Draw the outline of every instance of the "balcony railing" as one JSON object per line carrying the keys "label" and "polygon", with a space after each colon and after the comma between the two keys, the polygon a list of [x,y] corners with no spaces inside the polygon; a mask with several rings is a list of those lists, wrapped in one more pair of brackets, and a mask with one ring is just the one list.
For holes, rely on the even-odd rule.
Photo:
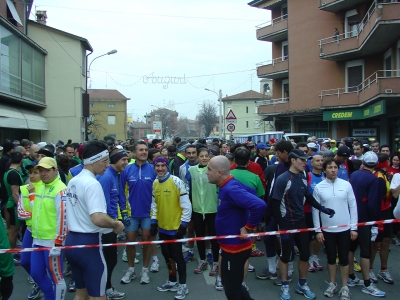
{"label": "balcony railing", "polygon": [[[387,27],[382,27],[380,32],[378,32],[375,27],[380,25],[377,23],[382,23],[382,26],[391,26],[390,29],[395,32],[400,28],[397,22],[389,22],[395,20],[396,21],[400,19],[400,14],[397,13],[400,11],[400,2],[397,0],[388,0],[390,1],[380,2],[374,1],[361,21],[354,30],[322,39],[318,41],[320,49],[320,57],[329,59],[330,58],[336,60],[353,58],[361,55],[358,51],[362,46],[364,54],[365,55],[377,53],[386,49],[394,42],[398,39],[395,35],[388,31]],[[383,36],[385,39],[381,40]],[[369,43],[365,41],[370,41]]]}
{"label": "balcony railing", "polygon": [[256,64],[257,66],[258,67],[270,65],[274,66],[276,64],[287,61],[288,60],[288,56],[284,56],[282,57],[281,57],[266,61],[262,62]]}
{"label": "balcony railing", "polygon": [[284,39],[284,37],[276,39],[275,35],[282,35],[285,31],[287,32],[288,25],[287,24],[288,15],[286,14],[274,19],[256,26],[257,30],[257,39],[260,40],[277,41],[281,39]]}
{"label": "balcony railing", "polygon": [[336,13],[342,10],[343,11],[348,10],[352,8],[356,5],[360,3],[365,2],[365,0],[319,0],[319,9],[322,10]]}
{"label": "balcony railing", "polygon": [[267,77],[273,79],[277,79],[287,77],[289,67],[288,62],[288,56],[285,56],[281,57],[266,61],[256,64],[257,66],[257,76],[261,78]]}
{"label": "balcony railing", "polygon": [[350,93],[358,93],[362,91],[364,89],[369,87],[374,83],[378,83],[378,80],[385,78],[400,78],[400,70],[379,70],[377,71],[371,75],[361,83],[359,85],[345,88],[339,88],[327,90],[321,90],[320,93],[320,97],[327,96],[338,95],[338,98],[341,94]]}
{"label": "balcony railing", "polygon": [[359,105],[381,94],[387,95],[396,95],[400,94],[400,86],[399,82],[400,76],[400,70],[378,70],[359,84],[360,85],[344,88],[339,88],[320,91],[321,107],[336,106]]}
{"label": "balcony railing", "polygon": [[258,106],[269,105],[274,105],[278,104],[285,103],[289,102],[289,97],[285,98],[281,98],[266,100],[256,101],[256,105]]}

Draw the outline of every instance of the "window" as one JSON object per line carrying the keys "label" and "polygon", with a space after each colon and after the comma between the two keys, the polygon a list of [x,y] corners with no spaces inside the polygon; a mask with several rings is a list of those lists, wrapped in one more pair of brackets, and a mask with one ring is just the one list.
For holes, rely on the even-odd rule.
{"label": "window", "polygon": [[284,98],[288,100],[289,100],[289,80],[287,79],[283,80],[282,81],[282,98]]}
{"label": "window", "polygon": [[283,4],[281,8],[281,12],[282,20],[283,20],[287,19],[288,11],[287,4]]}
{"label": "window", "polygon": [[248,128],[249,124],[248,120],[247,122],[246,120],[246,128]]}
{"label": "window", "polygon": [[[391,49],[389,49],[384,55],[384,70],[393,70],[393,58]],[[390,71],[386,71],[384,75],[386,77],[392,77],[392,72]]]}
{"label": "window", "polygon": [[26,98],[37,100],[44,102],[44,56],[30,46],[26,43],[22,41],[22,96]]}
{"label": "window", "polygon": [[115,120],[115,115],[108,115],[108,125],[115,125],[116,119]]}
{"label": "window", "polygon": [[108,104],[108,108],[111,108],[112,109],[116,107],[116,104]]}
{"label": "window", "polygon": [[90,114],[87,120],[89,122],[94,122],[94,115],[92,114]]}
{"label": "window", "polygon": [[288,41],[283,41],[282,44],[282,61],[287,60],[288,58]]}
{"label": "window", "polygon": [[353,61],[350,61],[346,62],[346,71],[345,75],[346,85],[346,92],[353,92],[361,90],[364,87],[360,85],[364,80],[364,61],[362,60],[357,60]]}
{"label": "window", "polygon": [[0,82],[0,88],[3,92],[20,96],[21,94],[21,82],[20,63],[21,65],[20,56],[20,39],[15,35],[0,25],[1,35],[1,62],[0,69],[1,67]]}
{"label": "window", "polygon": [[136,135],[139,135],[139,130],[137,130],[135,131]]}
{"label": "window", "polygon": [[44,82],[45,82],[44,75],[45,70],[44,65],[44,54],[40,52],[0,25],[1,46],[0,77],[0,90],[5,93],[37,101],[38,102],[45,103]]}
{"label": "window", "polygon": [[89,106],[91,108],[95,107],[94,106],[94,103],[90,103]]}
{"label": "window", "polygon": [[345,14],[345,28],[346,38],[353,37],[358,35],[359,26],[361,22],[360,16],[358,15],[356,10],[354,8],[353,10],[347,11]]}
{"label": "window", "polygon": [[147,130],[144,130],[143,133],[144,136],[147,136]]}
{"label": "window", "polygon": [[246,113],[248,113],[248,106],[246,106]]}

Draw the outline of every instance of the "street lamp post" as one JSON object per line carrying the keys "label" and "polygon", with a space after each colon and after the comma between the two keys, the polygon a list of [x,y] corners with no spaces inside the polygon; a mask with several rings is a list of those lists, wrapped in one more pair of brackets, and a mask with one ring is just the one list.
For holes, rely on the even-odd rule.
{"label": "street lamp post", "polygon": [[[88,78],[90,78],[90,72],[91,64],[98,58],[107,55],[111,55],[117,53],[117,50],[115,49],[112,50],[102,55],[98,56],[93,59],[89,65],[89,66],[86,71],[87,72],[86,81],[86,96],[89,101],[90,98],[88,92]],[[86,117],[84,118],[85,134],[85,139],[88,140],[88,126],[87,122],[88,117]],[[87,63],[87,58],[91,53],[87,55],[86,60],[86,65]],[[91,88],[91,83],[90,86]],[[88,103],[87,105],[89,105]]]}
{"label": "street lamp post", "polygon": [[222,133],[223,137],[225,136],[225,132],[224,134],[225,128],[223,128],[222,119],[222,92],[220,89],[218,93],[212,90],[205,88],[205,90],[211,92],[215,93],[218,97],[219,105],[219,138],[222,139],[221,136]]}

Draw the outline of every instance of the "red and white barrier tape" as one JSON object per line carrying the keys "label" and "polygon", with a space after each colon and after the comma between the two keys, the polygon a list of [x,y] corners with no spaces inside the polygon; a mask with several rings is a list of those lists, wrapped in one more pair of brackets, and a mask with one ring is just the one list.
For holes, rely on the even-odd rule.
{"label": "red and white barrier tape", "polygon": [[[351,226],[358,226],[378,225],[392,223],[400,223],[400,219],[390,219],[388,220],[375,221],[356,223],[358,224],[346,224],[334,226],[328,226],[317,228],[308,228],[287,230],[283,230],[267,232],[261,232],[244,235],[213,236],[200,237],[194,238],[188,238],[169,240],[146,241],[136,242],[129,242],[119,243],[103,244],[83,245],[65,246],[61,246],[57,248],[61,249],[88,248],[104,247],[117,246],[131,246],[140,245],[159,244],[166,243],[185,242],[189,242],[205,240],[221,239],[238,238],[242,238],[272,235],[288,234],[313,231],[319,229],[323,230],[326,229],[343,228]],[[42,247],[40,248],[24,248],[4,249],[0,249],[0,254],[7,253],[17,253],[24,252],[41,251],[53,249],[48,247]]]}

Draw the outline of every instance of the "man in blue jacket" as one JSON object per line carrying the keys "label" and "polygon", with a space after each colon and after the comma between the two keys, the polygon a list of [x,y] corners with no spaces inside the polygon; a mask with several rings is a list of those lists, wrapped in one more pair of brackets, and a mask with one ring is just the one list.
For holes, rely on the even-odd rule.
{"label": "man in blue jacket", "polygon": [[[142,241],[150,241],[150,233],[151,221],[150,214],[152,199],[152,188],[156,175],[153,165],[147,162],[148,154],[148,148],[146,142],[139,142],[133,145],[133,151],[135,159],[135,163],[128,165],[120,177],[120,188],[119,192],[121,201],[120,207],[126,233],[127,241],[132,242],[136,241],[137,232],[140,225],[142,229]],[[128,284],[132,280],[136,278],[136,274],[134,266],[134,262],[136,251],[135,246],[127,246],[128,270],[124,277],[120,280],[122,284]],[[143,265],[140,282],[142,284],[146,284],[150,283],[148,264],[149,266],[151,248],[150,245],[143,245]],[[126,206],[125,186],[128,185],[128,200],[131,211],[131,216],[128,216]]]}
{"label": "man in blue jacket", "polygon": [[[219,236],[245,234],[253,233],[255,228],[260,222],[265,210],[266,206],[265,202],[249,191],[250,189],[235,179],[230,173],[230,164],[228,159],[223,156],[215,156],[210,161],[208,165],[207,175],[210,183],[216,184],[219,188],[219,203],[215,221],[216,235]],[[252,243],[250,238],[219,239],[222,254],[221,271],[222,283],[227,299],[251,299],[247,290],[242,284],[245,261],[249,259],[252,247]]]}
{"label": "man in blue jacket", "polygon": [[[119,182],[120,172],[123,172],[128,164],[128,157],[124,150],[114,149],[110,154],[110,165],[102,176],[98,175],[97,179],[102,186],[107,206],[107,214],[111,219],[116,220],[118,217],[118,204],[121,205],[119,190],[120,189]],[[111,281],[113,270],[117,263],[117,247],[104,247],[103,252],[107,267],[107,271],[106,294],[109,299],[121,299],[125,297],[125,293],[119,292],[112,286]],[[102,244],[117,243],[117,234],[111,232],[102,235]]]}

